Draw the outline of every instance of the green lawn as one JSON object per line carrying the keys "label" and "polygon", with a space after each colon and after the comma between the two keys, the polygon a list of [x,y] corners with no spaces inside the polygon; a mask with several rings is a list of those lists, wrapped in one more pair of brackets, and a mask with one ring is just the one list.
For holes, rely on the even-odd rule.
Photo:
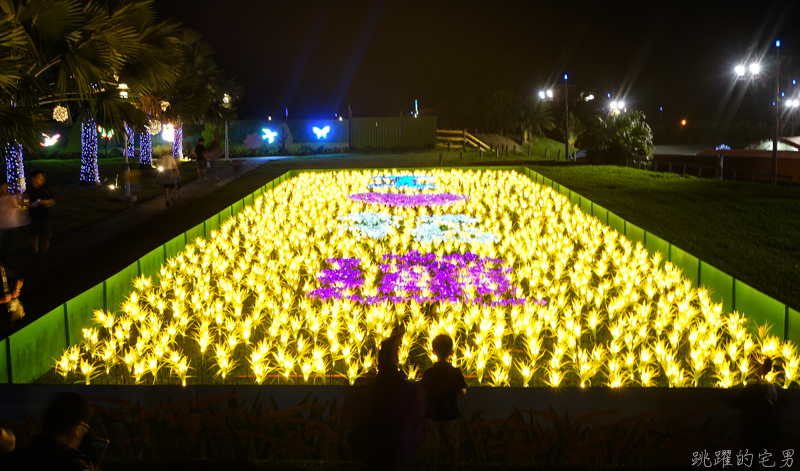
{"label": "green lawn", "polygon": [[[560,154],[563,161],[564,158],[564,143],[546,137],[535,136],[527,143],[521,146],[519,145],[509,144],[509,151],[507,156],[502,150],[499,157],[500,160],[515,159],[526,159],[549,160],[555,161]],[[484,160],[495,160],[495,152],[491,150],[483,152]],[[478,158],[478,153],[476,149],[469,148],[466,157],[473,157],[477,162]],[[486,144],[491,145],[501,141],[508,143],[509,141],[498,136],[493,141],[487,139]],[[437,152],[447,152],[447,145],[440,142],[437,146]],[[450,152],[457,158],[459,151],[453,144]],[[571,153],[577,150],[574,146],[569,149]],[[547,149],[547,159],[543,158]],[[530,157],[528,157],[528,149],[530,146]]]}
{"label": "green lawn", "polygon": [[611,166],[573,165],[544,165],[529,165],[534,170],[597,203],[627,220],[666,240],[761,291],[796,309],[800,308],[800,189],[741,182],[720,181]]}

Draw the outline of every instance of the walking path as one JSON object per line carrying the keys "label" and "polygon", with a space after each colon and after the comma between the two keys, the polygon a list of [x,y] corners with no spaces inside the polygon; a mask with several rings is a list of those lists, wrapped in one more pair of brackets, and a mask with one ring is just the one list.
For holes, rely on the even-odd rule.
{"label": "walking path", "polygon": [[197,180],[183,186],[180,190],[181,200],[168,208],[163,195],[134,206],[133,208],[80,231],[56,242],[51,245],[46,263],[38,263],[32,254],[20,259],[20,264],[30,268],[25,269],[26,277],[34,278],[39,272],[52,270],[56,266],[68,263],[72,260],[86,253],[99,244],[145,221],[165,212],[174,210],[231,182],[251,170],[271,160],[284,158],[262,158],[232,159],[234,164],[219,170],[219,181],[205,181]]}
{"label": "walking path", "polygon": [[[69,274],[82,264],[85,257],[90,257],[99,246],[149,220],[166,213],[177,212],[186,205],[232,182],[248,172],[270,161],[291,159],[293,157],[252,157],[233,160],[235,164],[219,169],[219,180],[207,181],[196,180],[181,187],[181,200],[167,208],[163,195],[136,205],[131,209],[56,241],[52,244],[45,260],[41,260],[30,254],[19,258],[15,264],[25,279],[25,292],[47,290],[54,281],[51,275],[57,273]],[[15,331],[32,321],[27,317],[14,325]]]}

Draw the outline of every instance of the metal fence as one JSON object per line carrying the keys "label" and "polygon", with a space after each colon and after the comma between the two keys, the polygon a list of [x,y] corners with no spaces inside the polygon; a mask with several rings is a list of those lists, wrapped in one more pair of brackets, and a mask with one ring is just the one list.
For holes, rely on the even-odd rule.
{"label": "metal fence", "polygon": [[351,118],[350,123],[350,147],[352,151],[380,151],[417,150],[433,148],[436,143],[436,132],[437,124],[436,117],[390,117],[386,118]]}

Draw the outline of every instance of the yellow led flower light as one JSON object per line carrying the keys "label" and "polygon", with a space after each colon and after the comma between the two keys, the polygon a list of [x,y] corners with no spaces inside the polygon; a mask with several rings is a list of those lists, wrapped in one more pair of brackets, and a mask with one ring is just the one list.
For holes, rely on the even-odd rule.
{"label": "yellow led flower light", "polygon": [[[694,288],[675,266],[584,213],[563,196],[515,172],[438,170],[429,172],[348,171],[301,174],[259,197],[206,239],[200,238],[160,268],[158,279],[140,278],[119,312],[95,311],[94,324],[83,330],[84,342],[67,350],[55,366],[59,374],[88,382],[154,383],[159,382],[324,384],[332,380],[353,382],[375,374],[380,343],[401,320],[408,329],[398,352],[402,371],[409,378],[418,378],[434,358],[430,342],[440,333],[448,333],[456,344],[453,361],[473,384],[500,386],[733,387],[751,380],[759,358],[771,357],[774,369],[765,378],[788,388],[800,375],[797,347],[770,335],[767,327],[757,328],[740,313],[725,314],[704,289]],[[462,290],[444,296],[434,283],[438,274],[425,267],[455,259],[462,265],[447,274]],[[371,187],[375,177],[412,180],[424,175],[424,187]],[[446,221],[442,232],[431,221]]]}

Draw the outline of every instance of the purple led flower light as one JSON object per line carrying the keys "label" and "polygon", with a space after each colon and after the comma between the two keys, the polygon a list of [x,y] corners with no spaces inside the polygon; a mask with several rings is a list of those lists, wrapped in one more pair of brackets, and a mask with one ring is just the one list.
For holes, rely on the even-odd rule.
{"label": "purple led flower light", "polygon": [[469,197],[466,195],[461,195],[448,193],[436,194],[414,194],[392,193],[356,193],[348,196],[350,200],[371,204],[378,204],[386,206],[399,207],[412,207],[442,205],[446,205],[462,201],[466,201]]}
{"label": "purple led flower light", "polygon": [[363,273],[358,268],[360,261],[359,259],[326,259],[327,262],[337,267],[333,269],[326,269],[319,272],[318,279],[325,287],[314,290],[308,294],[313,297],[319,297],[322,299],[341,298],[346,290],[355,289],[361,287],[364,283]]}
{"label": "purple led flower light", "polygon": [[[380,266],[382,276],[378,283],[378,296],[345,295],[345,291],[360,288],[364,285],[363,273],[358,269],[359,259],[327,259],[328,263],[334,264],[339,268],[322,270],[318,279],[325,286],[310,292],[309,296],[324,300],[345,298],[364,304],[376,304],[387,300],[396,303],[415,301],[419,303],[432,302],[460,302],[496,305],[523,304],[528,300],[513,296],[509,278],[512,269],[504,266],[506,261],[482,257],[471,253],[446,255],[439,258],[434,254],[424,254],[414,251],[404,255],[384,255],[385,260],[389,262]],[[547,304],[544,300],[533,302],[537,304]]]}

